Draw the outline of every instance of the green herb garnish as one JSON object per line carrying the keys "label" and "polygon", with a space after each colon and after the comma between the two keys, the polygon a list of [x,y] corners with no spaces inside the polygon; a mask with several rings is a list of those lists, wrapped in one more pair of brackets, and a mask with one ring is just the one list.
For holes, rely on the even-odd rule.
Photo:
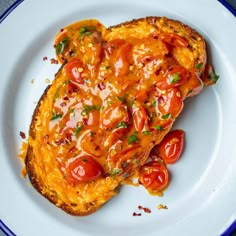
{"label": "green herb garnish", "polygon": [[133,134],[129,136],[128,139],[128,144],[130,144],[134,142],[137,142],[138,141],[138,137],[134,134]]}
{"label": "green herb garnish", "polygon": [[81,27],[79,30],[79,33],[81,37],[87,36],[92,35],[90,34],[96,30],[97,29],[93,26],[83,26],[85,27]]}
{"label": "green herb garnish", "polygon": [[83,127],[83,126],[78,126],[76,127],[74,133],[76,137],[82,129]]}
{"label": "green herb garnish", "polygon": [[56,46],[56,53],[57,55],[64,52],[64,51],[69,45],[70,40],[68,39],[70,38],[66,37],[62,39]]}
{"label": "green herb garnish", "polygon": [[179,73],[173,73],[175,74],[170,74],[169,73],[168,78],[171,84],[175,83],[179,81],[181,77],[180,77]]}
{"label": "green herb garnish", "polygon": [[61,87],[57,88],[57,89],[55,93],[53,99],[53,101],[54,103],[59,96],[59,92]]}
{"label": "green herb garnish", "polygon": [[98,110],[99,111],[101,107],[100,106],[90,105],[85,105],[87,106],[83,106],[83,111],[82,109],[81,115],[83,115],[83,116],[87,114],[93,110]]}
{"label": "green herb garnish", "polygon": [[163,130],[163,127],[159,125],[155,125],[157,126],[153,126],[152,128],[159,131]]}
{"label": "green herb garnish", "polygon": [[125,101],[125,97],[117,96],[118,99],[123,102]]}
{"label": "green herb garnish", "polygon": [[200,69],[202,68],[203,64],[204,63],[198,63],[195,67],[195,68]]}
{"label": "green herb garnish", "polygon": [[161,116],[163,117],[160,118],[165,119],[170,119],[171,118],[171,114],[169,113],[166,114]]}
{"label": "green herb garnish", "polygon": [[111,170],[110,173],[109,173],[112,178],[113,178],[117,175],[122,173],[122,170],[121,169],[117,169],[115,168]]}
{"label": "green herb garnish", "polygon": [[123,122],[119,122],[116,126],[116,128],[121,128],[119,127],[126,128],[127,128],[127,124],[126,123],[122,121]]}
{"label": "green herb garnish", "polygon": [[144,131],[142,132],[144,135],[148,135],[152,133],[149,131]]}
{"label": "green herb garnish", "polygon": [[218,75],[211,69],[209,72],[208,78],[214,82],[215,84],[219,78],[219,75]]}
{"label": "green herb garnish", "polygon": [[52,120],[50,121],[58,119],[62,117],[62,114],[60,113],[53,113],[53,115],[50,120]]}

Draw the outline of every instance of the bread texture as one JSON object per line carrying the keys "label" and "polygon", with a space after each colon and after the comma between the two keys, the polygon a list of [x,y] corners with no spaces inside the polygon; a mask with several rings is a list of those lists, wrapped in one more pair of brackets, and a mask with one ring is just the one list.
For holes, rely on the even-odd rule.
{"label": "bread texture", "polygon": [[[126,22],[107,28],[95,20],[89,20],[78,22],[64,28],[56,37],[55,46],[58,59],[62,64],[51,85],[46,88],[35,109],[29,131],[28,148],[25,163],[28,176],[30,181],[36,190],[55,205],[71,215],[84,216],[96,211],[119,192],[124,181],[129,178],[145,163],[152,148],[160,143],[167,133],[171,130],[172,126],[182,109],[182,103],[187,97],[195,95],[200,92],[203,87],[202,77],[207,61],[206,46],[204,38],[192,28],[176,20],[169,19],[165,17],[147,17]],[[163,71],[169,69],[172,65],[179,66],[189,73],[186,81],[174,88],[176,99],[180,99],[181,104],[177,112],[165,112],[162,107],[156,108],[161,95],[167,93],[172,85],[158,85],[159,77],[165,75]],[[100,175],[86,181],[73,179],[71,173],[68,169],[76,159],[82,157],[94,158],[104,170]],[[148,118],[144,118],[141,122],[137,123],[133,120],[136,112],[140,114],[146,114]],[[71,69],[69,73],[70,65],[75,61],[82,64]],[[177,72],[177,77],[172,83],[178,82],[181,76]],[[154,117],[154,109],[158,110]]]}

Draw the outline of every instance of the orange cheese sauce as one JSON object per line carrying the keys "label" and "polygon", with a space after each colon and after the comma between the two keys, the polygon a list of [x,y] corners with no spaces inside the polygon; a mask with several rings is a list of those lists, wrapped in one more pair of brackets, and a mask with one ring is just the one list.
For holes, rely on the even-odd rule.
{"label": "orange cheese sauce", "polygon": [[[88,203],[95,201],[105,202],[110,196],[116,194],[115,189],[124,179],[133,174],[133,170],[144,164],[152,148],[162,140],[183,108],[183,101],[190,91],[184,84],[196,76],[191,70],[194,65],[194,58],[190,50],[186,47],[170,45],[158,37],[160,33],[153,27],[144,23],[138,32],[134,29],[120,28],[120,37],[116,34],[106,34],[104,25],[95,20],[87,20],[70,25],[60,31],[55,40],[55,49],[59,61],[65,64],[58,73],[47,93],[46,97],[41,101],[35,127],[36,133],[36,138],[29,137],[29,142],[38,158],[35,158],[37,168],[37,172],[45,186],[50,189],[56,189],[60,198],[67,202],[74,202],[78,204],[86,198]],[[97,178],[96,186],[93,181],[87,182],[72,182],[68,177],[68,169],[72,162],[81,156],[90,156],[100,164],[104,171],[103,175]],[[169,69],[174,65],[173,71]],[[196,82],[194,86],[201,84]],[[178,84],[181,80],[185,81]]]}

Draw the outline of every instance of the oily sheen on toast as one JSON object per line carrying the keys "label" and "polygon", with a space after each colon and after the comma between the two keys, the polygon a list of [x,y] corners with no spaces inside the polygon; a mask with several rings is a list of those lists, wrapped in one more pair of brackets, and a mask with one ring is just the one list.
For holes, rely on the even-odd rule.
{"label": "oily sheen on toast", "polygon": [[96,20],[86,20],[78,22],[61,29],[55,40],[55,48],[58,60],[63,63],[51,85],[49,85],[40,99],[34,112],[29,132],[28,147],[25,163],[28,176],[32,184],[37,191],[58,207],[70,214],[82,216],[90,214],[97,210],[110,199],[118,194],[121,185],[135,173],[147,160],[150,152],[154,146],[159,144],[172,127],[173,123],[183,108],[185,99],[199,93],[205,85],[210,85],[216,82],[212,76],[205,76],[205,71],[207,60],[206,47],[204,38],[194,30],[181,22],[163,17],[149,17],[130,21],[107,28]]}

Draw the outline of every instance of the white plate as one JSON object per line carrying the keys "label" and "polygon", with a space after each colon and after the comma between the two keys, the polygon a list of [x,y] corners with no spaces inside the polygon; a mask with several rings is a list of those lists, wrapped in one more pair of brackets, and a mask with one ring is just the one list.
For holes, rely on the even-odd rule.
{"label": "white plate", "polygon": [[[1,69],[0,98],[1,109],[0,118],[1,139],[0,176],[0,218],[15,234],[27,236],[34,235],[135,235],[218,235],[223,232],[236,217],[236,147],[235,143],[236,139],[236,62],[235,58],[236,52],[235,40],[236,36],[236,19],[218,2],[214,0],[160,0],[156,1],[119,0],[115,1],[103,0],[98,1],[92,0],[80,1],[66,0],[23,1],[0,25],[0,65]],[[108,26],[132,19],[151,15],[160,16],[166,16],[181,20],[195,28],[204,35],[208,43],[212,62],[220,78],[216,86],[205,89],[202,94],[187,101],[184,112],[179,119],[175,126],[186,130],[186,148],[180,161],[175,165],[169,167],[173,177],[170,186],[162,198],[149,196],[142,188],[124,187],[119,195],[113,199],[95,214],[85,217],[73,217],[58,209],[38,194],[31,186],[28,181],[21,177],[22,162],[17,157],[22,139],[18,136],[20,131],[27,133],[33,110],[46,85],[45,78],[52,79],[59,66],[50,64],[50,60],[42,61],[44,56],[50,58],[54,57],[53,42],[54,37],[60,28],[75,21],[86,18],[96,18]],[[133,217],[132,212],[138,212],[138,204],[152,209],[152,214],[144,214],[140,217]],[[168,210],[157,210],[157,204],[163,204],[168,206]],[[30,83],[33,78],[35,83]]]}

